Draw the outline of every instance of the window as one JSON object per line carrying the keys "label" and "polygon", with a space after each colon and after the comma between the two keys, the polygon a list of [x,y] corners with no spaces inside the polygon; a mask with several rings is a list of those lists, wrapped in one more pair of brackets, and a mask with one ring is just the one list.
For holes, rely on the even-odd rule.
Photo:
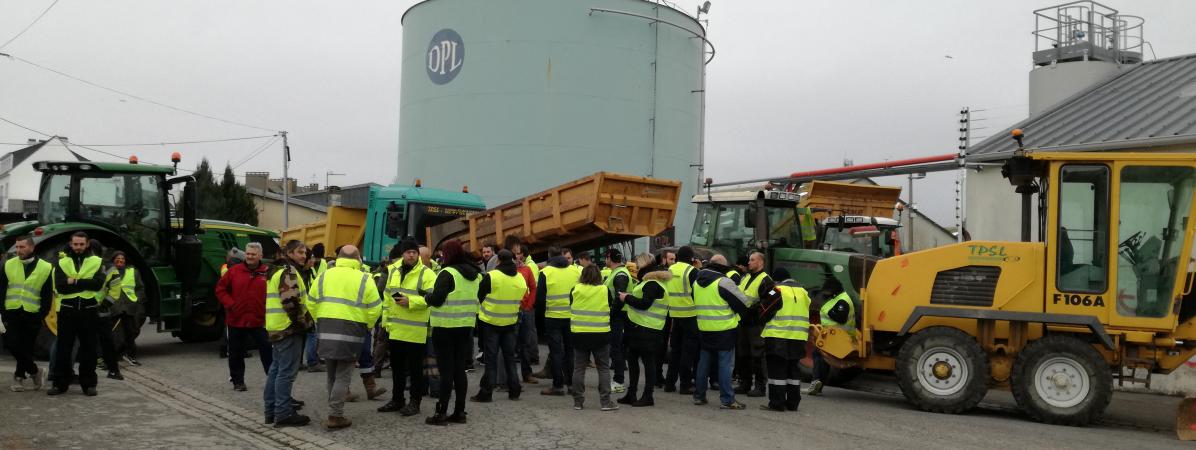
{"label": "window", "polygon": [[1109,169],[1103,165],[1066,165],[1060,169],[1059,202],[1057,238],[1057,262],[1056,285],[1060,291],[1083,293],[1104,293],[1107,289],[1108,259],[1108,241]]}
{"label": "window", "polygon": [[714,203],[703,203],[699,205],[690,241],[694,245],[706,246],[710,245],[711,234],[714,228],[714,217],[716,206]]}
{"label": "window", "polygon": [[69,201],[71,177],[69,174],[57,174],[50,176],[48,181],[44,183],[39,197],[43,200],[39,205],[40,222],[44,223],[55,223],[65,221]]}
{"label": "window", "polygon": [[1135,317],[1163,317],[1168,313],[1172,291],[1178,271],[1187,267],[1187,261],[1181,261],[1179,253],[1182,249],[1196,178],[1195,169],[1188,167],[1129,166],[1121,169],[1121,177],[1118,248],[1118,310],[1120,315]]}
{"label": "window", "polygon": [[801,247],[803,243],[801,238],[799,218],[795,207],[790,203],[789,205],[768,205],[766,208],[768,228],[768,241],[769,247]]}
{"label": "window", "polygon": [[752,247],[754,229],[744,222],[748,209],[748,204],[721,204],[715,220],[715,233],[712,247],[724,253],[731,262],[744,251]]}

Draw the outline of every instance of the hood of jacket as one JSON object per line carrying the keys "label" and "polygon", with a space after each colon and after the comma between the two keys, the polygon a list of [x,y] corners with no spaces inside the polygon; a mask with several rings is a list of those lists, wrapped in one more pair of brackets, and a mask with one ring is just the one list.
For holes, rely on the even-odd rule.
{"label": "hood of jacket", "polygon": [[459,272],[464,279],[471,281],[476,280],[480,275],[480,269],[475,265],[468,263],[461,263],[448,266]]}
{"label": "hood of jacket", "polygon": [[706,287],[713,283],[717,282],[721,278],[726,278],[725,272],[721,272],[708,268],[704,268],[698,271],[695,282],[702,287]]}
{"label": "hood of jacket", "polygon": [[647,272],[640,272],[641,281],[645,281],[654,280],[662,283],[666,283],[672,278],[672,274],[668,270],[658,266],[653,266],[646,268]]}
{"label": "hood of jacket", "polygon": [[546,261],[546,265],[558,268],[565,268],[569,267],[569,263],[567,259],[563,256],[557,256],[550,258]]}
{"label": "hood of jacket", "polygon": [[506,263],[499,263],[492,269],[498,271],[508,276],[514,276],[519,273],[518,268],[514,261]]}

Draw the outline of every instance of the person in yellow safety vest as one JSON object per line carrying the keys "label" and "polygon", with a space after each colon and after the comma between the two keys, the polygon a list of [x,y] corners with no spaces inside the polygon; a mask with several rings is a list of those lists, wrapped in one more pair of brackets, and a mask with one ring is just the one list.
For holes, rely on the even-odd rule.
{"label": "person in yellow safety vest", "polygon": [[60,351],[56,352],[54,387],[46,393],[50,395],[59,395],[67,391],[70,383],[73,359],[71,350],[78,340],[79,346],[77,358],[79,362],[78,379],[81,388],[88,397],[97,395],[96,357],[98,322],[97,308],[105,276],[102,270],[102,259],[89,251],[89,236],[81,230],[71,236],[68,253],[61,253],[52,275],[55,296],[59,299],[57,344]]}
{"label": "person in yellow safety vest", "polygon": [[[438,275],[432,291],[425,299],[430,309],[430,324],[432,328],[432,336],[440,377],[439,396],[434,415],[427,418],[425,422],[430,425],[444,426],[449,422],[465,424],[467,419],[465,409],[467,390],[466,364],[471,358],[471,336],[479,308],[478,293],[482,277],[480,271],[471,261],[459,240],[452,239],[441,245],[443,268]],[[447,417],[448,402],[455,392],[454,413]]]}
{"label": "person in yellow safety vest", "polygon": [[[388,334],[388,345],[391,359],[394,395],[390,401],[378,409],[379,412],[399,412],[404,418],[419,414],[422,397],[428,393],[423,367],[426,354],[429,325],[429,309],[424,297],[433,290],[437,275],[421,262],[418,243],[409,237],[398,244],[400,259],[390,267],[384,291],[384,326]],[[410,402],[405,401],[404,392],[410,378]]]}
{"label": "person in yellow safety vest", "polygon": [[[621,304],[611,312],[611,352],[612,378],[611,391],[617,393],[624,393],[626,388],[623,383],[625,382],[626,362],[624,351],[624,332],[628,307]],[[611,292],[612,298],[616,298],[620,293],[630,292],[634,287],[634,280],[628,269],[623,263],[623,254],[617,249],[611,248],[606,252],[605,264],[602,270],[610,274],[603,274],[603,283]]]}
{"label": "person in yellow safety vest", "polygon": [[329,392],[329,415],[322,425],[329,430],[350,427],[352,422],[344,416],[344,404],[348,396],[352,369],[359,356],[370,329],[381,317],[381,300],[369,274],[361,272],[360,251],[354,246],[348,245],[341,248],[334,266],[317,277],[310,289],[308,299],[310,312],[318,325],[318,355],[326,361]]}
{"label": "person in yellow safety vest", "polygon": [[[226,255],[226,263],[220,267],[219,276],[221,278],[229,271],[229,267],[242,263],[245,259],[245,255],[243,251],[235,247],[229,249]],[[219,354],[220,358],[226,358],[228,345],[227,338],[227,329],[223,320],[216,319],[221,329],[219,341]],[[223,312],[223,305],[218,306]]]}
{"label": "person in yellow safety vest", "polygon": [[741,410],[746,407],[736,400],[731,378],[734,365],[734,354],[739,314],[746,314],[758,299],[746,296],[726,274],[726,264],[711,264],[709,268],[699,270],[693,285],[694,302],[697,315],[696,320],[700,335],[700,353],[695,378],[696,384],[693,399],[695,405],[707,405],[706,396],[712,365],[715,365],[719,387],[720,409]]}
{"label": "person in yellow safety vest", "polygon": [[122,251],[116,251],[112,257],[112,266],[108,271],[105,295],[106,301],[111,303],[111,319],[115,326],[114,332],[120,337],[117,353],[123,356],[125,362],[133,366],[141,366],[136,356],[137,350],[135,342],[140,333],[140,329],[145,320],[145,311],[140,299],[144,297],[144,287],[137,269],[128,265],[127,256]]}
{"label": "person in yellow safety vest", "polygon": [[52,264],[34,255],[34,241],[30,235],[18,236],[14,244],[16,255],[6,261],[0,276],[0,291],[5,292],[2,324],[7,330],[4,334],[4,342],[16,362],[11,390],[18,393],[25,390],[25,381],[31,379],[31,386],[35,391],[43,388],[47,375],[46,370],[39,369],[34,359],[35,344],[43,320],[51,309],[53,298],[53,284],[48,282],[54,269]]}
{"label": "person in yellow safety vest", "polygon": [[[300,273],[309,287],[311,283],[317,277],[328,269],[327,261],[323,258],[324,254],[324,243],[317,243],[309,248],[304,266]],[[307,332],[304,344],[304,362],[300,367],[310,373],[326,372],[326,368],[321,362],[317,350],[317,331],[314,327]]]}
{"label": "person in yellow safety vest", "polygon": [[667,286],[669,293],[669,316],[672,322],[672,330],[669,340],[671,351],[668,371],[664,383],[664,392],[675,392],[678,380],[680,384],[679,393],[683,395],[694,394],[694,369],[697,363],[699,348],[699,333],[697,325],[694,296],[692,291],[693,283],[696,279],[698,270],[692,265],[695,259],[694,250],[688,246],[681,246],[675,254],[675,262],[668,267],[672,277]]}
{"label": "person in yellow safety vest", "polygon": [[[752,313],[744,315],[740,323],[741,336],[739,340],[739,366],[740,384],[736,392],[742,394],[746,393],[750,397],[764,397],[767,380],[765,369],[765,349],[764,340],[761,336],[764,324],[759,318],[758,310]],[[760,252],[753,252],[748,256],[747,270],[737,284],[742,292],[757,303],[761,297],[771,291],[775,283],[766,271],[765,255]]]}
{"label": "person in yellow safety vest", "polygon": [[323,243],[317,243],[310,247],[308,254],[309,259],[308,262],[309,267],[313,272],[312,276],[316,277],[328,270],[329,266],[327,259],[325,257],[325,247]]}
{"label": "person in yellow safety vest", "polygon": [[577,283],[569,293],[570,311],[570,331],[572,335],[573,350],[572,371],[572,392],[575,410],[580,410],[584,408],[585,376],[591,356],[598,373],[598,387],[601,411],[610,411],[619,409],[617,404],[611,400],[610,345],[610,326],[612,294],[609,288],[603,284],[600,269],[591,264],[584,267]]}
{"label": "person in yellow safety vest", "polygon": [[564,249],[549,248],[547,265],[541,270],[537,284],[537,303],[545,306],[544,323],[549,352],[547,364],[552,374],[552,386],[541,391],[541,395],[562,396],[566,393],[565,387],[571,385],[572,370],[568,370],[573,359],[573,349],[569,327],[570,316],[569,294],[580,278],[580,273],[573,268],[570,258],[564,254]]}
{"label": "person in yellow safety vest", "polygon": [[[824,284],[821,290],[824,301],[819,311],[820,325],[825,328],[840,328],[854,336],[856,332],[856,325],[854,305],[850,296],[844,291],[841,283],[831,276]],[[813,379],[807,394],[816,396],[821,395],[824,383],[830,372],[830,366],[826,362],[819,351],[814,351],[812,356],[813,364]]]}
{"label": "person in yellow safety vest", "polygon": [[[492,402],[492,392],[497,385],[499,370],[505,370],[509,400],[518,400],[521,393],[521,378],[519,374],[515,351],[517,334],[517,324],[521,302],[528,289],[525,279],[519,272],[512,251],[504,249],[497,252],[497,264],[495,268],[484,275],[479,285],[478,298],[481,302],[478,314],[480,332],[484,343],[483,350],[485,369],[478,393],[470,399],[477,402]],[[502,368],[499,367],[499,354],[501,350]]]}
{"label": "person in yellow safety vest", "polygon": [[297,413],[304,403],[293,398],[292,388],[303,354],[303,346],[306,336],[314,324],[307,310],[307,286],[301,273],[307,262],[307,246],[298,240],[289,240],[283,247],[281,260],[277,261],[267,279],[266,289],[265,326],[272,352],[272,363],[268,371],[264,389],[265,422],[274,424],[275,428],[306,425],[311,422],[309,416]]}
{"label": "person in yellow safety vest", "polygon": [[[672,277],[666,266],[655,265],[653,255],[644,253],[638,256],[636,262],[640,281],[630,293],[620,292],[617,297],[625,306],[627,320],[624,339],[626,345],[629,377],[626,392],[617,402],[635,407],[654,406],[653,394],[658,378],[656,362],[660,356],[659,347],[664,335],[664,329],[668,311],[667,290],[665,286]],[[637,399],[636,395],[641,361],[644,372],[645,383],[642,396]]]}
{"label": "person in yellow safety vest", "polygon": [[783,280],[762,300],[761,317],[766,323],[762,334],[765,340],[766,350],[766,365],[768,373],[768,403],[759,408],[771,411],[796,411],[801,400],[800,377],[800,360],[804,357],[809,326],[810,299],[806,290],[800,287],[791,278],[786,268],[779,267],[774,269],[777,279]]}

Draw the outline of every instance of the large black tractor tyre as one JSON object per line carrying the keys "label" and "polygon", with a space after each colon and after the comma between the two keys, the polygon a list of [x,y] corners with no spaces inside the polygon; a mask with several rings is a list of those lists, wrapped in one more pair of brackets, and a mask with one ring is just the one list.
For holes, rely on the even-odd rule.
{"label": "large black tractor tyre", "polygon": [[918,332],[906,340],[898,352],[896,364],[896,375],[900,389],[908,400],[922,410],[939,413],[957,414],[965,412],[976,406],[986,396],[990,374],[990,365],[986,354],[973,337],[957,329],[948,327],[932,327]]}
{"label": "large black tractor tyre", "polygon": [[1011,388],[1015,401],[1023,411],[1036,421],[1052,424],[1075,426],[1084,426],[1097,420],[1104,412],[1111,400],[1113,387],[1112,372],[1107,362],[1092,345],[1076,337],[1065,335],[1053,335],[1034,341],[1021,351],[1015,361],[1011,377]]}
{"label": "large black tractor tyre", "polygon": [[182,341],[188,343],[196,343],[217,341],[220,338],[223,328],[224,319],[222,313],[195,313],[190,317],[182,321],[181,328],[176,335]]}

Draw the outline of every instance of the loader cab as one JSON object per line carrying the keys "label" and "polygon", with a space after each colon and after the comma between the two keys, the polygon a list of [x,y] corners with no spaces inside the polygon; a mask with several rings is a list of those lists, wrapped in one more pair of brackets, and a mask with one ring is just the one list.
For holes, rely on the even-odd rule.
{"label": "loader cab", "polygon": [[813,218],[806,210],[797,207],[799,197],[797,193],[774,190],[715,192],[695,195],[691,201],[697,205],[696,221],[690,239],[690,245],[724,254],[731,262],[755,249],[805,248],[816,240]]}
{"label": "loader cab", "polygon": [[1044,310],[1049,313],[1096,315],[1108,326],[1138,329],[1173,330],[1176,326],[1181,300],[1192,288],[1190,273],[1193,226],[1193,194],[1196,189],[1196,162],[1187,154],[1115,153],[1032,153],[1020,158],[1030,158],[1039,173],[1037,184],[1042,193],[1045,223],[1040,234],[1047,244],[1047,277]]}

